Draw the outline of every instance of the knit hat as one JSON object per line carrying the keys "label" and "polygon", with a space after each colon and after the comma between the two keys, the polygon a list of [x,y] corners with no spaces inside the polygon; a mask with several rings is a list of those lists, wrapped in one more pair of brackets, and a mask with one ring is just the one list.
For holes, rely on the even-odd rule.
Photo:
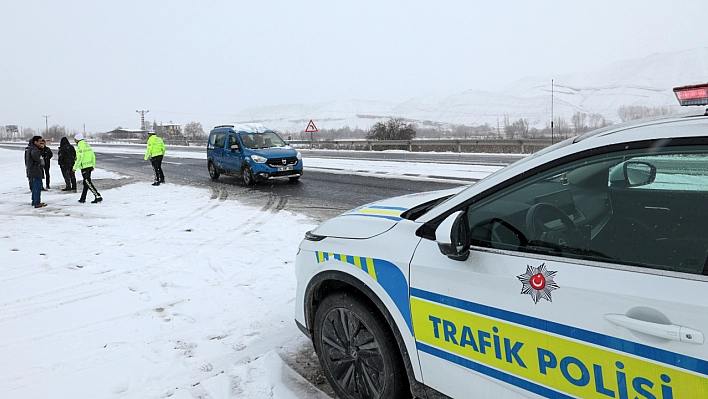
{"label": "knit hat", "polygon": [[74,139],[78,141],[83,140],[84,140],[84,137],[82,133],[79,133],[74,136]]}

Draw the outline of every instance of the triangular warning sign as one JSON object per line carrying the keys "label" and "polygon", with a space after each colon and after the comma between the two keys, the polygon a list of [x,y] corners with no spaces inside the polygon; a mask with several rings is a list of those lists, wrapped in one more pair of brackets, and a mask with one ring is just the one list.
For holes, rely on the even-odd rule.
{"label": "triangular warning sign", "polygon": [[318,128],[315,125],[313,121],[314,120],[310,120],[305,131],[306,132],[315,133],[313,132],[318,132]]}

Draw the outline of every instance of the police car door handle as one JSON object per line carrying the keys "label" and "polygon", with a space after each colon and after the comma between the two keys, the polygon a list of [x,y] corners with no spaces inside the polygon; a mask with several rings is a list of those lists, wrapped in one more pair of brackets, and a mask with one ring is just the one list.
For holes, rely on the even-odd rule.
{"label": "police car door handle", "polygon": [[704,336],[702,332],[687,327],[670,324],[662,324],[644,321],[631,318],[625,315],[617,314],[606,314],[605,319],[619,326],[635,331],[666,339],[689,343],[700,344],[704,344]]}

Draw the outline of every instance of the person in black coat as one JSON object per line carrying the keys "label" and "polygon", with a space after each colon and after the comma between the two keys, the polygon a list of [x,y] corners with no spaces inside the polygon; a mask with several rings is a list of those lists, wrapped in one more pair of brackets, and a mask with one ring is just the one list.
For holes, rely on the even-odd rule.
{"label": "person in black coat", "polygon": [[42,181],[43,173],[41,150],[40,148],[42,139],[41,136],[34,136],[31,143],[25,153],[25,159],[26,173],[31,182],[32,196],[32,205],[36,208],[41,208],[47,205],[41,202],[41,193],[43,185]]}
{"label": "person in black coat", "polygon": [[46,189],[50,189],[50,161],[53,156],[53,152],[50,148],[46,146],[46,141],[42,138],[40,147],[41,151],[41,155],[44,161],[43,164],[44,174],[46,182]]}
{"label": "person in black coat", "polygon": [[27,168],[28,158],[28,157],[32,148],[33,143],[32,139],[30,139],[28,145],[25,149],[24,153],[24,157],[27,175],[29,186],[30,192],[32,189],[32,179],[29,175],[29,169]]}
{"label": "person in black coat", "polygon": [[77,192],[75,175],[73,168],[76,158],[76,152],[74,148],[66,137],[62,137],[58,152],[58,161],[66,186],[62,191],[70,191]]}

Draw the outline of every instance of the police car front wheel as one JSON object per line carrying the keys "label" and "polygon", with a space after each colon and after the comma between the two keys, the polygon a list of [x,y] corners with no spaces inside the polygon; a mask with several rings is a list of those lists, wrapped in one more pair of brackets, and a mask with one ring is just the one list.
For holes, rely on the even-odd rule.
{"label": "police car front wheel", "polygon": [[410,398],[410,392],[404,366],[398,351],[395,339],[387,327],[384,319],[378,312],[374,311],[357,296],[347,292],[342,292],[329,296],[322,301],[316,312],[314,320],[314,342],[320,362],[328,381],[341,399],[377,399]]}

